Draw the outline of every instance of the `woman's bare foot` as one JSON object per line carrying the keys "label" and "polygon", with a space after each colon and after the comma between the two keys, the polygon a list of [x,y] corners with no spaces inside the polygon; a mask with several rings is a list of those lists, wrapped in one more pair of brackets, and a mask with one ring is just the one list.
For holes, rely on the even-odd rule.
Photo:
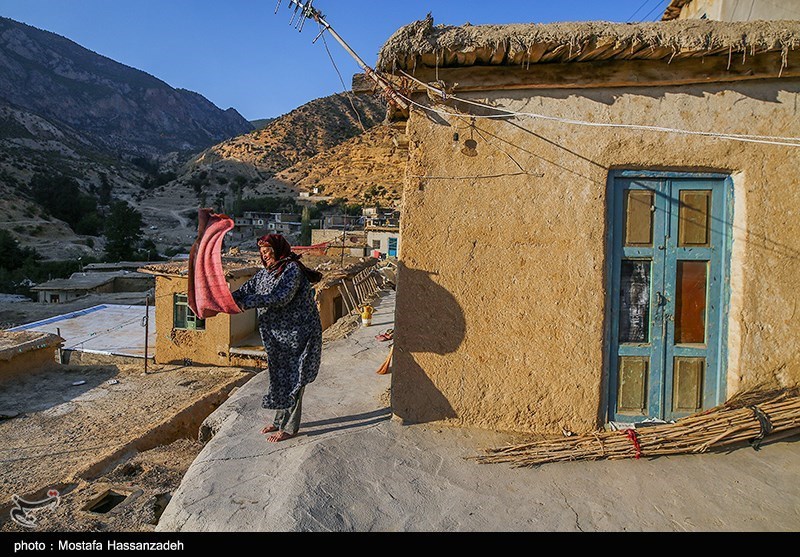
{"label": "woman's bare foot", "polygon": [[269,436],[267,440],[270,442],[275,443],[285,440],[289,439],[295,436],[287,433],[283,431],[279,431],[279,432]]}
{"label": "woman's bare foot", "polygon": [[265,434],[274,432],[279,430],[279,428],[275,426],[270,424],[270,425],[265,426],[261,431],[262,434]]}

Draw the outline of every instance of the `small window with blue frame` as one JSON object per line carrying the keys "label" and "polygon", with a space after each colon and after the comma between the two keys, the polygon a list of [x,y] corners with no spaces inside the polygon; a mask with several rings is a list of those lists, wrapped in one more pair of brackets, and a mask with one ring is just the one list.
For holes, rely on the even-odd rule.
{"label": "small window with blue frame", "polygon": [[184,294],[174,294],[174,320],[173,328],[185,330],[205,330],[205,320],[197,317],[188,305],[188,296]]}

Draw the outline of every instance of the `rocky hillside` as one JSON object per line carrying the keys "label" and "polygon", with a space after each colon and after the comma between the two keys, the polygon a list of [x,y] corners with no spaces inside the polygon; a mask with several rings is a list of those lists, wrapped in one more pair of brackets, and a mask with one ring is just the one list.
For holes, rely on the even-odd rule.
{"label": "rocky hillside", "polygon": [[[273,196],[296,198],[302,192],[315,191],[328,198],[344,198],[350,203],[398,204],[407,151],[401,132],[382,123],[387,110],[383,100],[340,94],[312,101],[256,130],[233,110],[220,111],[200,95],[173,89],[154,77],[91,52],[62,37],[0,17],[0,228],[9,231],[23,246],[37,249],[46,259],[102,257],[105,242],[102,226],[114,200],[125,200],[143,215],[145,238],[153,241],[162,253],[188,250],[196,235],[195,217],[199,206],[211,206],[230,211],[235,199]],[[101,198],[93,226],[67,225],[42,198],[42,178],[52,184],[74,184],[74,197]]]}
{"label": "rocky hillside", "polygon": [[408,147],[403,132],[389,125],[379,125],[362,134],[279,173],[269,181],[268,185],[290,185],[294,190],[334,198],[343,198],[353,203],[369,204],[377,202],[384,206],[395,206],[399,204],[402,193],[402,185],[408,154]]}
{"label": "rocky hillside", "polygon": [[134,166],[97,151],[87,137],[69,128],[0,101],[0,228],[11,232],[22,246],[34,248],[46,258],[76,258],[82,256],[100,256],[102,252],[102,240],[78,235],[65,223],[52,217],[33,200],[29,185],[34,175],[65,176],[76,178],[86,192],[97,191],[105,181],[116,199],[133,200],[145,175]]}
{"label": "rocky hillside", "polygon": [[251,182],[262,183],[279,172],[316,155],[362,133],[362,125],[367,130],[385,119],[386,106],[382,101],[367,97],[352,97],[353,104],[358,111],[357,116],[346,94],[338,94],[312,101],[269,123],[265,128],[225,141],[206,150],[192,160],[188,166],[184,178],[204,171],[213,177],[220,174],[228,178],[241,174]]}
{"label": "rocky hillside", "polygon": [[8,106],[34,114],[58,126],[64,126],[81,135],[96,150],[116,155],[135,155],[156,156],[175,151],[196,151],[253,129],[252,125],[233,109],[221,110],[197,93],[173,88],[153,76],[97,54],[61,36],[0,17],[0,97]]}

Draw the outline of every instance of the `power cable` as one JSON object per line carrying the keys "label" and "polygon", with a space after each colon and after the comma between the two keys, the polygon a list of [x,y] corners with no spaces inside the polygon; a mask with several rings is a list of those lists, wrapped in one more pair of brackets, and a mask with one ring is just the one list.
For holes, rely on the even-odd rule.
{"label": "power cable", "polygon": [[638,13],[652,0],[644,0],[644,1],[636,10],[626,21],[626,23],[630,23],[637,13]]}
{"label": "power cable", "polygon": [[641,23],[645,21],[648,21],[648,19],[652,14],[654,12],[658,9],[662,2],[663,1],[659,1],[639,22]]}
{"label": "power cable", "polygon": [[[592,127],[619,128],[667,133],[713,137],[738,141],[796,147],[800,147],[800,137],[761,136],[761,135],[708,132],[656,126],[614,123],[594,122],[550,116],[535,113],[512,111],[465,99],[447,93],[420,81],[401,70],[402,74],[435,93],[439,98],[448,99],[503,113],[495,115],[475,115],[474,118],[483,119],[500,119],[512,117],[527,117],[573,125],[578,125]],[[460,117],[460,114],[433,108],[418,103],[407,97],[403,96],[406,101],[423,110],[445,116]]]}
{"label": "power cable", "polygon": [[326,51],[330,59],[343,87],[345,94],[346,94],[355,115],[362,130],[362,132],[366,132],[366,129],[362,122],[354,103],[350,91],[346,85],[327,44],[324,34],[325,30],[319,22],[320,34]]}

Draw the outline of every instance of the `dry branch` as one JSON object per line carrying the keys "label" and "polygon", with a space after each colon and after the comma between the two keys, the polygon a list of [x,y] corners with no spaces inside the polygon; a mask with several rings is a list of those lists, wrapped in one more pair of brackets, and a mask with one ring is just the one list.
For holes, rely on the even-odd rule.
{"label": "dry branch", "polygon": [[762,440],[783,438],[800,433],[800,391],[794,390],[744,393],[716,408],[678,420],[674,423],[620,431],[594,432],[580,436],[549,439],[485,450],[486,454],[471,458],[481,463],[511,463],[517,467],[564,461],[635,458],[687,453],[702,453],[711,449],[748,441],[757,449]]}

